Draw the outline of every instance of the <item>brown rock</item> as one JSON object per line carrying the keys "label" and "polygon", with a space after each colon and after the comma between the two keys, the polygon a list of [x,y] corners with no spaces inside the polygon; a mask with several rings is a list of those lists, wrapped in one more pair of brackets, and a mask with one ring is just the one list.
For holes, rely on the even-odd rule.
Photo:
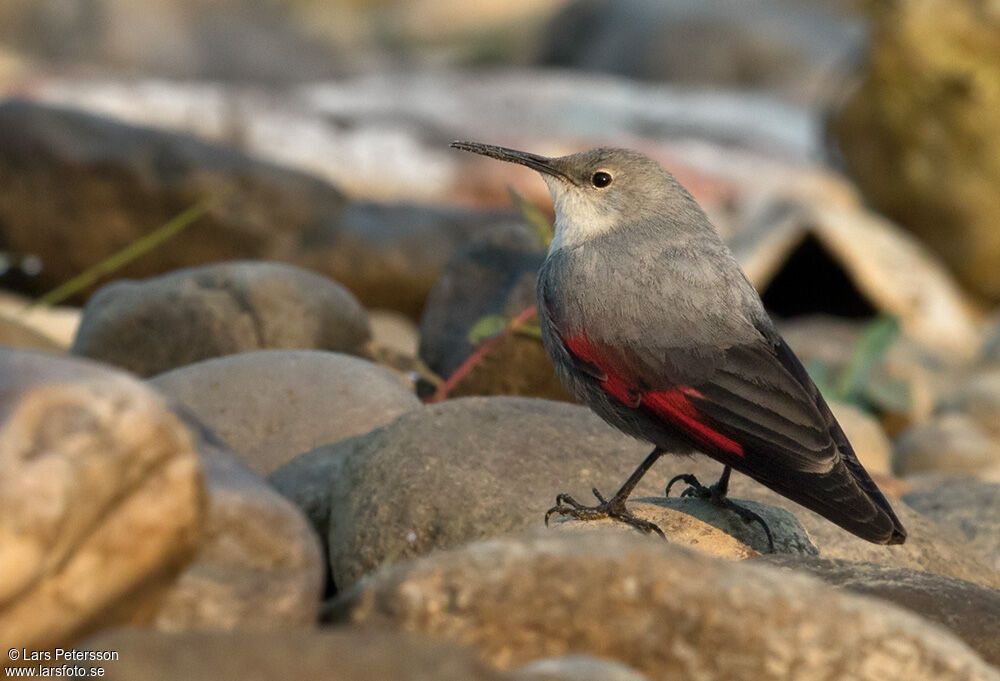
{"label": "brown rock", "polygon": [[993,85],[1000,80],[1000,14],[995,5],[983,0],[906,0],[867,3],[872,21],[872,36],[864,79],[831,122],[831,132],[846,159],[847,167],[871,203],[879,210],[909,228],[939,252],[966,284],[982,295],[1000,301],[1000,240],[995,226],[1000,208],[1000,120],[992,114],[1000,107],[1000,91]]}
{"label": "brown rock", "polygon": [[855,593],[873,596],[896,604],[946,628],[961,639],[987,662],[995,666],[1000,664],[1000,598],[1000,591],[963,581],[906,569],[894,568],[871,564],[813,558],[774,555],[760,558],[763,562],[813,575],[832,585],[845,588]]}
{"label": "brown rock", "polygon": [[963,413],[973,420],[984,432],[1000,442],[1000,368],[977,373],[965,383],[957,388],[942,405],[942,410],[949,412],[955,411]]}
{"label": "brown rock", "polygon": [[127,376],[91,363],[41,353],[0,349],[0,568],[0,638],[11,647],[33,649],[69,644],[91,631],[125,621],[145,619],[179,571],[190,561],[201,539],[205,504],[203,483],[191,435],[154,392]]}
{"label": "brown rock", "polygon": [[392,625],[440,639],[473,644],[487,660],[502,668],[516,667],[534,659],[579,653],[617,660],[654,679],[813,679],[848,678],[867,681],[996,680],[1000,674],[981,660],[957,638],[898,607],[828,588],[817,580],[760,565],[722,561],[667,543],[646,541],[617,533],[555,536],[540,531],[527,536],[489,540],[382,569],[343,596],[336,614],[356,624]]}
{"label": "brown rock", "polygon": [[[317,115],[302,122],[302,102],[275,114],[259,109],[259,97],[237,97],[225,86],[206,97],[205,83],[196,85],[194,91],[144,82],[135,87],[131,80],[115,114],[127,115],[148,104],[139,124],[195,129],[203,137],[215,136],[219,144],[208,144],[192,136],[139,127],[66,109],[7,99],[0,107],[0,221],[5,249],[39,255],[45,267],[36,279],[39,294],[56,286],[106,258],[205,199],[219,199],[187,234],[159,245],[152,257],[139,258],[115,273],[119,277],[143,278],[195,265],[238,259],[270,260],[290,263],[327,275],[351,290],[367,306],[395,309],[416,318],[443,265],[455,250],[485,226],[511,220],[511,214],[412,204],[349,203],[336,187],[305,173],[255,159],[269,158],[317,171],[315,138],[276,141],[273,125],[295,128],[300,120],[312,133],[327,127],[331,118]],[[358,175],[359,165],[371,164],[370,132],[365,131],[364,158],[335,154],[338,178],[349,179]],[[176,103],[187,97],[179,122],[160,103],[163,96]],[[245,130],[248,155],[232,149],[232,131]],[[410,175],[427,186],[427,164],[420,161]],[[102,108],[103,104],[82,101],[96,92],[89,87],[74,108]],[[72,98],[76,83],[64,83],[55,99]],[[377,183],[387,175],[381,163],[368,182]],[[99,100],[105,104],[116,96],[102,87]],[[334,125],[336,143],[342,144],[343,129]],[[243,111],[246,100],[257,102],[251,113]],[[156,102],[143,101],[151,92]],[[413,152],[400,154],[410,162]],[[214,127],[207,120],[224,121]],[[40,194],[52,200],[38,202]]]}
{"label": "brown rock", "polygon": [[503,677],[485,667],[462,647],[429,641],[419,637],[386,631],[336,629],[320,631],[228,632],[189,632],[172,634],[124,628],[92,639],[87,644],[89,649],[119,651],[119,660],[102,663],[109,681],[215,681],[243,679],[259,681],[294,679],[301,681],[498,681]]}
{"label": "brown rock", "polygon": [[71,345],[79,323],[81,312],[79,308],[64,306],[46,306],[30,307],[31,299],[20,295],[0,291],[0,316],[15,320],[19,324],[27,327],[49,340],[58,348],[65,349]]}
{"label": "brown rock", "polygon": [[64,350],[56,342],[28,326],[24,325],[15,319],[11,319],[0,315],[0,345],[32,349],[56,351]]}
{"label": "brown rock", "polygon": [[154,626],[169,631],[196,629],[229,630],[233,629],[272,630],[315,626],[326,572],[319,540],[309,523],[296,508],[273,490],[241,463],[236,455],[202,426],[188,418],[190,428],[199,434],[198,451],[205,473],[209,496],[205,541],[194,560],[168,590],[155,615]]}
{"label": "brown rock", "polygon": [[[826,312],[840,315],[871,316],[880,312],[898,319],[904,333],[949,361],[973,359],[979,344],[976,308],[937,257],[913,236],[878,215],[858,207],[786,202],[771,214],[767,212],[753,220],[731,242],[732,249],[769,308],[780,316]],[[834,290],[816,298],[816,308],[796,309],[795,305],[783,305],[777,290],[781,276],[798,259],[803,264],[789,286],[827,286]],[[830,276],[807,281],[818,272]]]}
{"label": "brown rock", "polygon": [[894,442],[893,469],[898,476],[905,476],[922,472],[939,471],[957,474],[975,474],[1000,464],[1000,441],[982,430],[976,421],[961,412],[943,414],[926,423],[913,426],[899,435]]}
{"label": "brown rock", "polygon": [[370,333],[366,314],[356,298],[339,284],[316,274],[288,265],[250,261],[223,263],[187,269],[142,281],[119,281],[104,287],[88,302],[71,352],[121,366],[143,376],[150,376],[206,359],[259,349],[316,349],[362,354]]}
{"label": "brown rock", "polygon": [[301,453],[322,445],[349,438],[390,422],[402,413],[421,406],[411,389],[393,373],[364,360],[339,353],[297,350],[266,350],[228,356],[200,362],[156,376],[149,382],[170,399],[183,406],[234,449],[245,463],[260,475],[266,475]]}
{"label": "brown rock", "polygon": [[944,528],[958,530],[979,550],[992,559],[996,569],[1000,570],[1000,483],[982,481],[970,478],[937,476],[922,476],[922,480],[912,482],[913,490],[904,495],[903,501]]}

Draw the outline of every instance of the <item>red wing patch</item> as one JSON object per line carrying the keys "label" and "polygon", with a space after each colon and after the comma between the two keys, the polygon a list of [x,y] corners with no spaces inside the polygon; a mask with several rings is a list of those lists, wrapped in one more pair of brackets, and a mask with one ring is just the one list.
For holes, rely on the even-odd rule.
{"label": "red wing patch", "polygon": [[659,416],[667,420],[698,442],[707,446],[720,449],[739,456],[744,455],[743,447],[737,442],[716,431],[704,423],[697,409],[689,400],[689,396],[697,397],[701,395],[694,389],[687,386],[682,386],[669,391],[643,393],[640,401]]}
{"label": "red wing patch", "polygon": [[689,397],[702,397],[698,391],[688,386],[680,386],[671,390],[641,393],[631,387],[615,372],[613,363],[606,353],[585,334],[562,339],[570,353],[580,361],[597,369],[594,374],[603,389],[623,404],[631,408],[645,407],[655,415],[667,421],[698,443],[709,448],[718,449],[740,456],[745,452],[739,443],[718,432],[706,423]]}
{"label": "red wing patch", "polygon": [[611,363],[606,355],[585,335],[581,335],[563,339],[564,343],[571,354],[579,360],[595,367],[602,376],[598,379],[602,388],[622,403],[632,408],[637,408],[641,402],[639,393],[631,389],[624,380],[617,376],[610,366]]}

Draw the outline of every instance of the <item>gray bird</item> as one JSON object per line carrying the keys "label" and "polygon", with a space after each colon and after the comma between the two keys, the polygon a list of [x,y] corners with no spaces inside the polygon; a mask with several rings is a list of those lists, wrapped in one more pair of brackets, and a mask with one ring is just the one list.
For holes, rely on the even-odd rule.
{"label": "gray bird", "polygon": [[557,158],[472,142],[453,142],[452,147],[533,168],[541,174],[555,202],[555,236],[537,279],[538,313],[544,345],[568,391],[614,427],[655,447],[615,495],[606,500],[595,488],[598,504],[588,507],[561,493],[549,513],[585,519],[612,517],[647,532],[660,532],[658,527],[631,514],[624,503],[641,478],[663,453],[703,452],[726,466],[720,480],[709,488],[688,474],[673,478],[689,485],[683,495],[703,497],[762,524],[771,541],[770,531],[760,517],[726,498],[731,469],[737,470],[869,542],[902,544],[907,534],[884,496],[859,462],[845,434],[802,365],[777,332],[753,286],[696,201],[672,175],[646,156],[630,150],[603,148]]}

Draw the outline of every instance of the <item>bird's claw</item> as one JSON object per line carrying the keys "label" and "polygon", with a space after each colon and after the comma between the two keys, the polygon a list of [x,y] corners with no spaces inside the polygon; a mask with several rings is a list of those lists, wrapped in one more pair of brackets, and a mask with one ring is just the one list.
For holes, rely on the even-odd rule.
{"label": "bird's claw", "polygon": [[694,498],[707,499],[720,508],[731,510],[747,523],[757,522],[762,528],[768,541],[768,552],[774,553],[774,543],[773,536],[765,520],[758,514],[729,500],[715,485],[709,487],[702,485],[694,475],[688,474],[681,474],[675,476],[669,481],[665,491],[665,496],[669,497],[670,490],[676,482],[684,482],[689,486],[680,494],[680,498]]}
{"label": "bird's claw", "polygon": [[572,517],[581,520],[594,520],[608,518],[622,522],[646,534],[658,534],[662,539],[666,538],[661,529],[655,524],[640,518],[627,511],[623,502],[615,497],[609,500],[605,499],[595,487],[593,493],[600,503],[596,506],[590,507],[584,506],[567,494],[559,494],[556,498],[556,504],[545,513],[544,522],[547,527],[551,516],[555,514]]}
{"label": "bird's claw", "polygon": [[671,489],[677,482],[683,482],[689,486],[681,493],[680,497],[687,497],[696,496],[702,498],[707,497],[710,493],[710,488],[706,487],[700,483],[696,476],[689,474],[680,474],[675,476],[669,481],[665,491],[665,496],[669,497]]}

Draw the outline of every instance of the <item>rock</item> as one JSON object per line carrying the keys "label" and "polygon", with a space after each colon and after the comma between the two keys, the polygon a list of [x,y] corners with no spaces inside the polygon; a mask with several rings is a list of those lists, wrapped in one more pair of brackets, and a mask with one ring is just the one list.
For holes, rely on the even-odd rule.
{"label": "rock", "polygon": [[993,560],[994,565],[1000,571],[1000,484],[967,478],[943,478],[939,476],[929,476],[902,498],[906,503],[944,528],[956,529],[969,539],[970,543]]}
{"label": "rock", "polygon": [[[854,318],[872,317],[879,313],[897,318],[902,332],[953,365],[974,358],[980,342],[976,308],[936,255],[910,234],[876,214],[857,206],[831,205],[823,201],[787,202],[775,203],[746,218],[746,223],[730,242],[731,248],[773,315],[788,317],[823,313]],[[807,295],[814,290],[822,290],[824,295]]]}
{"label": "rock", "polygon": [[329,566],[329,525],[331,509],[331,486],[334,480],[340,476],[344,461],[353,450],[366,440],[363,435],[331,445],[325,445],[303,454],[286,463],[268,476],[268,483],[295,505],[309,521],[321,540],[325,557]]}
{"label": "rock", "polygon": [[[579,499],[590,499],[593,485],[607,492],[618,488],[651,448],[615,432],[585,408],[527,398],[493,397],[450,400],[405,414],[391,424],[322,452],[311,453],[314,468],[319,461],[343,457],[343,465],[327,464],[336,475],[330,480],[329,546],[333,579],[339,588],[344,588],[388,559],[398,560],[539,524],[558,492],[570,492]],[[645,477],[634,497],[661,494],[668,479],[666,467],[656,467]]]}
{"label": "rock", "polygon": [[5,316],[0,316],[0,345],[41,350],[60,351],[64,349],[51,339],[28,326],[21,323],[16,319],[12,319]]}
{"label": "rock", "polygon": [[409,358],[416,358],[418,354],[419,340],[419,330],[412,320],[400,313],[389,310],[369,310],[369,316],[371,331],[371,344],[376,348],[391,352],[394,354]]}
{"label": "rock", "polygon": [[[322,486],[329,483],[329,550],[334,581],[343,588],[388,559],[400,560],[537,525],[558,492],[567,492],[586,504],[594,486],[607,495],[615,491],[647,454],[649,447],[613,430],[585,407],[534,399],[494,397],[451,400],[403,415],[390,425],[286,464],[286,489],[295,487],[295,480],[310,480],[309,492],[296,494],[312,518],[323,507]],[[889,547],[867,543],[744,476],[734,473],[729,491],[733,497],[785,509],[797,518],[822,556],[912,568],[992,586],[1000,586],[1000,577],[984,557],[963,539],[949,535],[900,502],[892,502],[909,534],[906,544]],[[704,457],[681,458],[666,456],[649,471],[631,498],[661,498],[666,482],[677,473],[693,473],[706,484],[718,478],[723,466]]]}
{"label": "rock", "polygon": [[568,655],[560,657],[540,659],[530,662],[514,671],[513,678],[517,681],[648,681],[648,677],[623,664],[588,655]]}
{"label": "rock", "polygon": [[[470,342],[469,334],[481,319],[489,317],[511,320],[536,304],[535,284],[537,271],[544,259],[544,249],[537,236],[525,225],[514,224],[486,233],[455,254],[446,266],[430,294],[420,327],[420,356],[431,370],[445,378],[450,377],[479,346]],[[539,338],[514,334],[496,340],[487,355],[450,392],[450,396],[511,394],[542,397],[571,401],[571,397],[558,380]]]}
{"label": "rock", "polygon": [[419,407],[420,402],[404,382],[391,372],[364,360],[337,353],[297,350],[264,350],[233,355],[200,362],[156,376],[149,382],[170,399],[182,405],[236,451],[247,465],[260,475],[266,475],[301,453],[321,445],[349,438],[390,422],[403,412]]}
{"label": "rock", "polygon": [[580,0],[568,3],[549,25],[539,61],[544,65],[610,72],[630,77],[707,87],[731,87],[773,91],[803,102],[821,102],[831,97],[838,81],[847,74],[853,53],[861,48],[865,33],[859,20],[820,4],[782,1],[759,2],[736,9],[723,0],[683,0],[667,4],[649,0]]}
{"label": "rock", "polygon": [[[802,507],[742,475],[733,473],[729,492],[733,498],[750,499],[766,505],[784,509],[795,515],[822,558],[838,559],[912,569],[962,580],[1000,589],[1000,574],[993,568],[991,559],[963,537],[935,524],[890,494],[883,484],[883,491],[907,531],[907,538],[904,544],[891,546],[873,544],[854,536],[813,512]],[[701,456],[673,465],[693,474],[703,481],[715,480],[722,471],[722,465]]]}
{"label": "rock", "polygon": [[1000,442],[1000,368],[977,373],[950,395],[941,406],[942,411],[949,412],[955,411],[965,414],[975,422],[983,432]]}
{"label": "rock", "polygon": [[[449,139],[482,139],[556,155],[623,141],[665,163],[707,208],[722,201],[731,208],[733,195],[759,200],[766,195],[857,204],[856,191],[843,179],[815,162],[823,153],[821,124],[815,112],[757,92],[689,89],[566,70],[482,69],[381,70],[368,76],[303,85],[276,97],[261,97],[259,89],[217,83],[109,78],[101,80],[51,77],[33,80],[30,95],[40,101],[82,109],[130,122],[182,131],[225,144],[237,144],[251,157],[266,159],[326,178],[349,195],[376,201],[511,206],[505,186],[513,183],[529,200],[548,202],[548,194],[535,172],[447,149]],[[390,252],[376,264],[389,273],[405,262],[445,262],[453,252],[453,233],[439,226],[425,233],[426,216],[439,210],[418,211],[411,205],[382,212],[389,207],[378,205],[376,227],[395,215],[392,233],[411,236],[413,259]],[[322,243],[334,246],[316,259],[333,258],[354,268],[359,259],[341,255],[345,246],[379,237],[385,229],[365,238],[363,224],[338,242],[335,219],[324,222]],[[354,290],[368,307],[384,307],[352,287],[347,273],[320,269]]]}
{"label": "rock", "polygon": [[994,189],[1000,182],[1000,121],[993,114],[1000,106],[1000,91],[992,85],[1000,80],[1000,14],[994,5],[977,0],[905,0],[891,3],[867,3],[873,30],[863,80],[837,113],[830,117],[830,136],[836,141],[849,171],[874,207],[913,231],[941,255],[969,288],[995,301],[1000,300],[1000,239],[996,239],[996,216],[1000,210],[1000,195]]}
{"label": "rock", "polygon": [[940,625],[961,639],[987,662],[995,666],[1000,665],[1000,639],[995,635],[1000,629],[1000,591],[963,581],[906,569],[892,568],[877,565],[815,558],[801,558],[776,554],[760,558],[767,563],[814,575],[829,584],[847,589],[855,593],[876,597],[893,603]]}
{"label": "rock", "polygon": [[[78,112],[14,100],[0,104],[0,231],[6,249],[39,255],[45,267],[36,279],[38,293],[59,285],[207,198],[217,198],[206,215],[192,226],[198,238],[176,238],[157,246],[155,257],[140,258],[115,273],[120,277],[142,278],[204,263],[240,259],[274,260],[299,265],[331,277],[355,293],[368,306],[396,309],[416,318],[442,266],[458,246],[489,223],[509,220],[511,214],[402,204],[349,203],[336,188],[309,175],[255,160],[261,156],[281,162],[289,161],[289,132],[327,126],[332,118],[299,126],[289,110],[277,116],[255,110],[251,128],[227,118],[226,108],[233,103],[198,86],[187,101],[153,87],[126,95],[126,108],[140,104],[148,94],[158,101],[140,123],[168,125],[170,115],[183,110],[182,121],[218,126],[216,138],[222,144],[232,144],[232,130],[245,130],[247,141],[262,137],[277,143],[267,154],[250,147],[247,154],[183,135],[136,127]],[[352,168],[346,179],[372,160],[353,163],[316,142],[315,133],[301,147],[342,169]],[[115,94],[92,83],[88,92],[106,103],[115,99]],[[427,185],[428,165],[415,167],[421,184]],[[40,203],[33,198],[45,194],[53,201]],[[214,104],[221,105],[217,111],[202,110]]]}
{"label": "rock", "polygon": [[342,214],[338,225],[317,229],[310,235],[311,243],[295,262],[305,267],[328,274],[355,293],[367,307],[393,309],[414,318],[419,317],[429,294],[449,258],[474,236],[495,226],[509,223],[514,218],[509,211],[476,211],[465,208],[422,206],[410,203],[386,204],[360,202],[350,204]]}
{"label": "rock", "polygon": [[[66,5],[57,0],[30,2],[11,0],[0,11],[0,37],[48,67],[71,70],[83,64],[99,72],[109,70],[143,74],[169,79],[231,79],[268,82],[333,77],[357,65],[357,56],[347,50],[348,38],[343,32],[310,30],[311,23],[327,23],[293,2],[279,2],[272,5],[248,7],[239,2],[225,0],[208,5],[192,0],[151,0],[142,7],[115,0],[94,0]],[[342,21],[355,13],[344,12],[340,4]]]}
{"label": "rock", "polygon": [[843,429],[862,464],[869,473],[890,475],[892,452],[891,444],[882,427],[872,415],[851,404],[840,402],[830,402],[830,406],[837,420]]}
{"label": "rock", "polygon": [[[629,503],[629,510],[638,517],[654,523],[662,530],[670,542],[686,545],[718,557],[741,560],[771,551],[764,529],[756,522],[747,523],[732,512],[720,509],[706,500],[690,498],[661,498],[638,498]],[[819,553],[794,515],[785,510],[748,500],[732,499],[737,503],[760,516],[767,524],[774,541],[774,552],[814,555]],[[572,532],[602,532],[615,531],[633,534],[635,530],[619,522],[608,519],[588,522],[579,522],[572,518],[553,516],[550,525],[553,529]]]}
{"label": "rock", "polygon": [[128,376],[89,362],[22,350],[0,349],[0,574],[0,639],[14,648],[39,649],[70,644],[89,632],[126,621],[144,622],[178,572],[190,561],[201,540],[205,509],[204,486],[191,435],[154,392]]}
{"label": "rock", "polygon": [[905,476],[920,472],[943,471],[960,474],[974,474],[1000,464],[1000,441],[981,430],[976,421],[961,413],[946,413],[926,423],[914,426],[902,433],[894,442],[893,467],[896,475]]}
{"label": "rock", "polygon": [[209,431],[188,416],[187,423],[199,436],[198,449],[209,492],[209,502],[205,540],[199,553],[168,591],[155,616],[154,625],[161,630],[172,631],[199,629],[223,630],[240,629],[272,630],[315,626],[326,572],[319,540],[310,525],[297,509],[255,475]]}
{"label": "rock", "polygon": [[323,631],[225,632],[189,632],[170,634],[134,629],[120,629],[92,639],[86,644],[90,650],[118,650],[120,659],[103,664],[108,681],[170,681],[181,678],[196,681],[243,679],[258,681],[293,679],[304,681],[500,681],[501,675],[486,668],[463,647],[426,640],[415,636],[385,631],[357,631],[343,628]]}
{"label": "rock", "polygon": [[492,539],[381,569],[345,594],[330,615],[357,625],[395,626],[440,639],[471,642],[487,661],[502,668],[518,667],[534,659],[580,653],[619,661],[654,679],[816,679],[845,678],[876,681],[996,680],[1000,675],[953,635],[900,608],[830,588],[815,579],[765,566],[718,560],[676,545],[613,533],[555,536],[538,530],[529,536]]}
{"label": "rock", "polygon": [[61,349],[66,349],[71,345],[79,323],[81,312],[80,308],[59,306],[46,306],[30,307],[31,300],[18,295],[0,291],[0,315],[14,320],[50,340],[52,344]]}
{"label": "rock", "polygon": [[286,265],[256,262],[233,262],[186,269],[142,281],[119,281],[106,286],[89,300],[71,352],[118,365],[146,377],[203,360],[252,350],[294,348],[330,350],[361,354],[370,334],[365,311],[351,294],[329,279]]}

